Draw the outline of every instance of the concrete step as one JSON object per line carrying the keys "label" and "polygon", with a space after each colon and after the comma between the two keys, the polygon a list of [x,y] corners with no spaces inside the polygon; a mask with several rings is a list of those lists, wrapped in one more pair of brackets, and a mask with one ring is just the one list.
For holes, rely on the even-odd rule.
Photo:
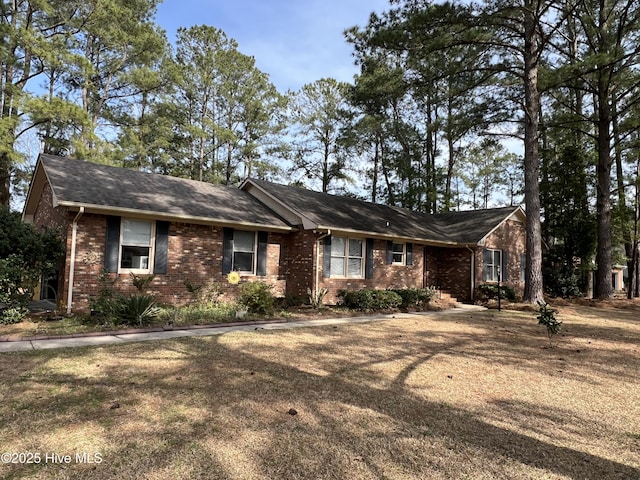
{"label": "concrete step", "polygon": [[471,304],[457,303],[459,304],[456,304],[455,308],[467,311],[480,311],[487,310],[487,308],[483,306],[479,305]]}
{"label": "concrete step", "polygon": [[450,294],[446,292],[442,291],[438,291],[438,298],[448,302],[452,303],[454,308],[458,308],[466,310],[483,310],[487,308],[478,305],[466,304],[461,302],[457,300],[457,298]]}
{"label": "concrete step", "polygon": [[450,294],[446,292],[440,291],[438,291],[437,297],[440,301],[445,302],[452,305],[454,309],[455,308],[460,308],[463,304],[457,300],[457,298]]}

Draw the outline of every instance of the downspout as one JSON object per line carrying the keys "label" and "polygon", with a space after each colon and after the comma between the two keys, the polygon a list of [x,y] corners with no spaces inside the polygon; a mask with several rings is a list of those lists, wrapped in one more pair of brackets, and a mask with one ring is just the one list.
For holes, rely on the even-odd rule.
{"label": "downspout", "polygon": [[72,310],[73,286],[74,279],[75,265],[75,260],[76,242],[78,221],[84,212],[84,208],[85,207],[81,206],[78,212],[73,221],[72,226],[72,234],[71,245],[70,262],[69,279],[67,301],[67,315],[70,315]]}
{"label": "downspout", "polygon": [[475,284],[475,252],[468,246],[465,247],[471,252],[470,263],[470,272],[471,270],[470,279],[470,293],[471,301],[473,304],[474,300]]}
{"label": "downspout", "polygon": [[325,238],[331,235],[331,230],[328,228],[327,232],[319,236],[316,240],[317,246],[316,257],[315,274],[315,278],[314,289],[313,294],[314,298],[317,298],[317,293],[319,289],[319,274],[320,252],[320,242]]}

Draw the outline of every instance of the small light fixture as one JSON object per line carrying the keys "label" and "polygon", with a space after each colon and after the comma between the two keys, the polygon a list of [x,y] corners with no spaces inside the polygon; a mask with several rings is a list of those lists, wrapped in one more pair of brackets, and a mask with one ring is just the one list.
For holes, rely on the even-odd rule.
{"label": "small light fixture", "polygon": [[390,222],[388,221],[386,221],[386,227],[389,228],[390,226]]}

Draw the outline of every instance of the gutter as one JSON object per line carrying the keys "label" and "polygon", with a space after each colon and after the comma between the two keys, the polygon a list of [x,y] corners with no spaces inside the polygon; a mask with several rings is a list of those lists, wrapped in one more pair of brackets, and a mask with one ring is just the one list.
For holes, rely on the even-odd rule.
{"label": "gutter", "polygon": [[[433,240],[426,237],[409,237],[398,234],[388,234],[364,231],[365,230],[359,230],[333,227],[334,230],[338,233],[348,235],[353,234],[354,236],[386,240],[393,240],[403,242],[408,242],[436,247],[455,248],[462,247],[475,246],[475,243],[465,243],[450,241]],[[332,227],[323,225],[318,225],[314,227],[317,230],[330,230]]]}
{"label": "gutter", "polygon": [[331,235],[331,230],[327,228],[327,232],[320,235],[316,240],[316,251],[315,280],[314,289],[312,293],[317,299],[317,295],[319,288],[319,273],[320,251],[320,242],[325,238]]}
{"label": "gutter", "polygon": [[70,315],[72,310],[73,287],[75,268],[75,259],[76,245],[77,231],[78,221],[85,211],[84,206],[80,206],[80,208],[72,223],[72,233],[71,246],[70,261],[69,280],[67,298],[67,315]]}

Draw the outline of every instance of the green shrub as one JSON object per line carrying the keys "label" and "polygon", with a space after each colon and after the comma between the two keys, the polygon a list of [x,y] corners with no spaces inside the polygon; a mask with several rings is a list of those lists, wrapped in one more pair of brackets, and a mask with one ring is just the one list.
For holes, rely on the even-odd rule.
{"label": "green shrub", "polygon": [[190,325],[220,323],[235,319],[235,315],[238,308],[237,304],[229,302],[212,303],[194,304],[179,307],[170,307],[160,312],[159,319],[164,322],[173,325]]}
{"label": "green shrub", "polygon": [[7,325],[19,323],[23,320],[28,313],[28,308],[13,307],[8,308],[0,308],[0,324]]}
{"label": "green shrub", "polygon": [[388,290],[398,294],[402,299],[401,308],[425,308],[431,300],[436,295],[436,290],[432,288],[404,288],[402,289],[390,289]]}
{"label": "green shrub", "polygon": [[397,308],[402,304],[403,300],[399,294],[390,290],[362,289],[363,290],[350,291],[342,290],[338,292],[338,297],[343,305],[350,309],[359,310],[367,312]]}
{"label": "green shrub", "polygon": [[12,255],[5,259],[0,259],[0,324],[8,324],[19,323],[28,314],[28,302],[32,295],[32,289],[28,287],[33,283],[33,279],[30,279],[31,272],[24,267],[21,257],[16,255]]}
{"label": "green shrub", "polygon": [[103,268],[98,278],[98,284],[99,286],[98,295],[90,298],[89,303],[93,315],[97,315],[111,321],[118,321],[123,309],[123,304],[126,298],[117,292],[114,287],[116,282],[115,278],[111,277],[106,268]]}
{"label": "green shrub", "polygon": [[133,284],[139,292],[144,293],[148,288],[156,276],[152,275],[147,275],[145,276],[137,275],[132,272],[131,271],[130,276]]}
{"label": "green shrub", "polygon": [[553,297],[569,298],[574,297],[579,297],[583,296],[587,289],[588,285],[588,273],[584,273],[577,269],[570,269],[564,268],[559,270],[555,270],[551,268],[544,268],[543,273],[545,293]]}
{"label": "green shrub", "polygon": [[556,319],[555,315],[557,312],[557,310],[549,309],[547,304],[543,302],[538,302],[540,315],[536,317],[538,318],[538,323],[545,326],[547,330],[547,333],[551,347],[553,346],[551,342],[552,335],[558,334],[561,330],[562,322]]}
{"label": "green shrub", "polygon": [[9,211],[8,207],[0,206],[0,323],[16,323],[22,320],[28,312],[28,303],[42,276],[48,277],[57,271],[58,263],[64,252],[64,245],[59,234],[56,230],[49,230],[43,233],[37,232],[32,224],[28,224],[23,222],[19,213]]}
{"label": "green shrub", "polygon": [[240,285],[240,295],[237,301],[246,308],[249,313],[267,315],[272,315],[274,311],[275,298],[272,292],[273,286],[263,282],[248,282]]}
{"label": "green shrub", "polygon": [[[497,300],[498,298],[498,288],[497,284],[481,284],[476,287],[476,294],[475,298],[480,301]],[[515,301],[516,297],[514,289],[508,286],[501,285],[500,290],[501,298],[506,299],[510,301]]]}
{"label": "green shrub", "polygon": [[285,296],[278,299],[278,303],[279,307],[284,309],[294,307],[298,307],[304,305],[310,305],[310,300],[309,296],[301,295],[286,294]]}
{"label": "green shrub", "polygon": [[185,287],[193,296],[194,300],[200,303],[217,303],[223,292],[221,285],[217,282],[211,281],[205,284],[197,285],[192,284],[189,280],[185,280],[184,283]]}

